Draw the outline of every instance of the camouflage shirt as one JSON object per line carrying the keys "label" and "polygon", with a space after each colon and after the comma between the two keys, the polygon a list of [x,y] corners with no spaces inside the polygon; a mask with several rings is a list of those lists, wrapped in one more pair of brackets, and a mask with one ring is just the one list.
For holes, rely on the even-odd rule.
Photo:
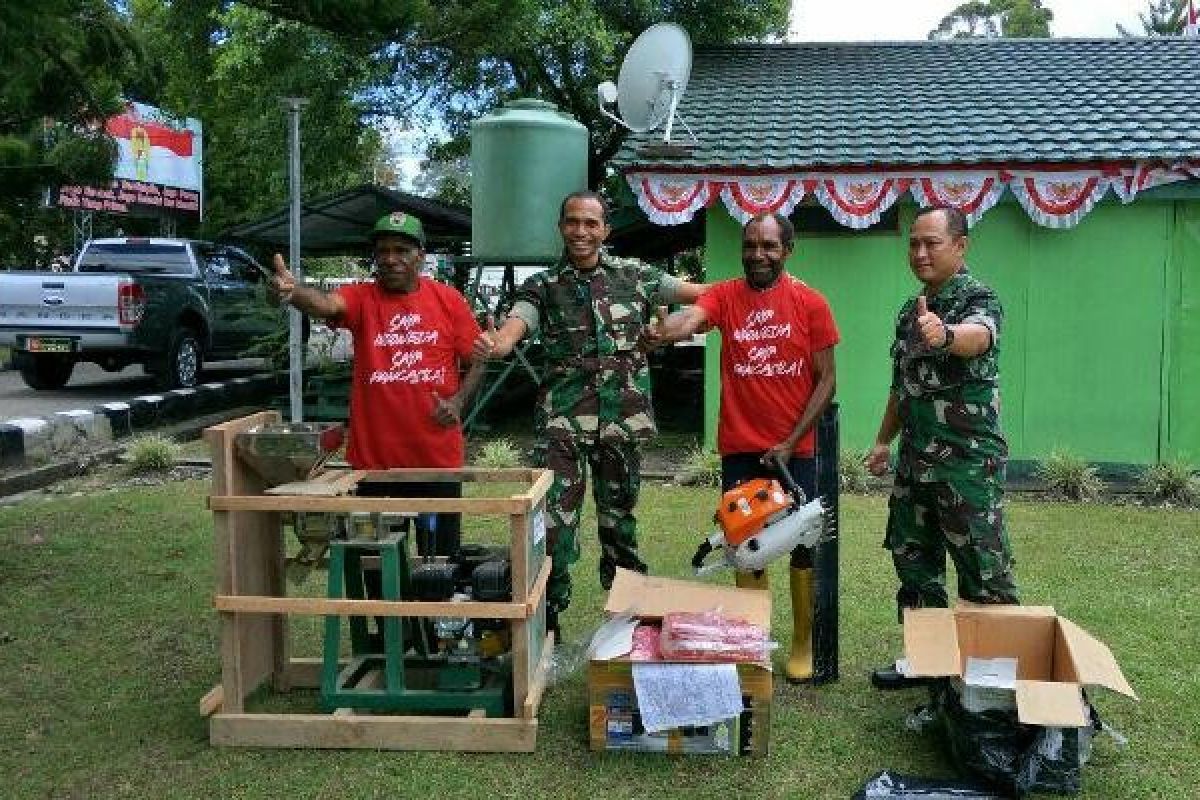
{"label": "camouflage shirt", "polygon": [[602,254],[597,269],[581,272],[564,259],[549,270],[529,277],[517,292],[512,314],[526,322],[531,334],[539,331],[545,354],[546,372],[540,390],[534,425],[540,434],[579,437],[591,443],[606,440],[647,440],[656,433],[650,396],[650,374],[645,354],[638,347],[638,338],[655,304],[673,302],[680,281],[636,260],[618,259]]}
{"label": "camouflage shirt", "polygon": [[892,349],[893,367],[891,391],[895,394],[902,428],[897,478],[920,482],[949,480],[967,473],[981,472],[981,478],[1002,470],[1008,449],[1001,430],[998,373],[999,341],[1003,312],[996,294],[964,269],[949,279],[928,302],[928,308],[947,324],[972,323],[983,325],[991,332],[992,346],[980,356],[966,358],[926,347],[914,329],[915,297],[908,300],[899,312]]}

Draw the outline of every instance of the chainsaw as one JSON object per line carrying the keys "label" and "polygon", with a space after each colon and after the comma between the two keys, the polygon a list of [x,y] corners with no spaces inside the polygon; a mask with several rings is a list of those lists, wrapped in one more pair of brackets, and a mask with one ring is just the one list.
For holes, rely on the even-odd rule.
{"label": "chainsaw", "polygon": [[[784,464],[774,461],[786,490],[776,479],[756,478],[744,481],[724,493],[714,517],[718,529],[702,542],[691,561],[696,575],[702,575],[725,568],[754,572],[763,571],[771,561],[788,554],[797,546],[812,548],[832,537],[835,526],[829,512],[819,498],[807,503],[804,491],[795,482]],[[711,554],[719,551],[723,556],[723,560],[705,563]]]}

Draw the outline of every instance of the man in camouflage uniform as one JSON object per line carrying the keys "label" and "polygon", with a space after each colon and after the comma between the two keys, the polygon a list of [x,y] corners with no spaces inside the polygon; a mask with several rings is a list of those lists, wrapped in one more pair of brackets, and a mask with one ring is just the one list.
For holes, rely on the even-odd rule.
{"label": "man in camouflage uniform", "polygon": [[[877,476],[887,471],[890,441],[901,436],[884,547],[890,550],[901,585],[896,599],[901,614],[904,608],[948,606],[945,578],[947,550],[956,565],[959,598],[978,603],[1019,603],[1012,570],[1013,560],[1003,517],[1002,500],[1007,448],[1000,426],[998,347],[1003,311],[994,292],[971,275],[965,264],[967,222],[961,211],[953,208],[933,208],[920,211],[910,231],[909,262],[924,289],[903,305],[896,322],[891,389],[876,441],[866,458],[866,466]],[[893,666],[874,671],[871,679],[878,688],[901,688],[912,684]]]}
{"label": "man in camouflage uniform", "polygon": [[646,573],[647,567],[638,555],[634,510],[640,489],[640,445],[656,433],[650,394],[650,369],[638,341],[655,305],[694,301],[704,289],[632,260],[609,257],[600,247],[610,232],[604,199],[593,191],[568,194],[560,209],[559,227],[564,243],[564,255],[554,267],[530,277],[518,290],[512,312],[498,331],[490,325],[476,343],[475,358],[504,358],[526,334],[540,333],[547,371],[540,389],[534,422],[545,464],[556,476],[548,497],[547,547],[553,562],[547,590],[547,624],[559,637],[558,616],[569,604],[571,591],[569,566],[579,558],[578,530],[589,468],[592,473],[601,550],[599,568],[601,586],[610,588],[617,566]]}

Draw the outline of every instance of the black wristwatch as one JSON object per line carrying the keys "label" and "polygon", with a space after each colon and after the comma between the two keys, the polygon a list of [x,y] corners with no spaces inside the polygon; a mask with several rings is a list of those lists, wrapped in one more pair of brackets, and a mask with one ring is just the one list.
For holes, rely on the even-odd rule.
{"label": "black wristwatch", "polygon": [[950,326],[943,322],[944,338],[943,344],[934,349],[943,351],[948,350],[954,341],[954,332]]}

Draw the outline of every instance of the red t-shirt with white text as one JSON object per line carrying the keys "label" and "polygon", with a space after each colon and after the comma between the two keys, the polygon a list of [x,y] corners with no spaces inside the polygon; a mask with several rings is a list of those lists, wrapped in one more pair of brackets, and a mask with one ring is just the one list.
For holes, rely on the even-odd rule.
{"label": "red t-shirt with white text", "polygon": [[353,376],[350,400],[350,437],[346,458],[355,469],[379,469],[409,467],[460,467],[464,461],[464,440],[461,426],[443,427],[434,420],[434,393],[449,399],[460,387],[460,364],[467,364],[479,327],[462,295],[452,288],[423,277],[411,293],[384,292],[375,282],[344,286],[337,290],[346,303],[346,313],[332,323],[349,330],[354,338]]}
{"label": "red t-shirt with white text", "polygon": [[[742,278],[716,283],[695,302],[706,314],[710,325],[721,331],[721,394],[717,450],[723,455],[764,451],[788,437],[794,428],[810,398],[814,385],[812,354],[836,345],[840,336],[825,296],[785,272],[775,284],[764,290],[755,290]],[[815,425],[798,442],[793,454],[804,458],[815,453]]]}

